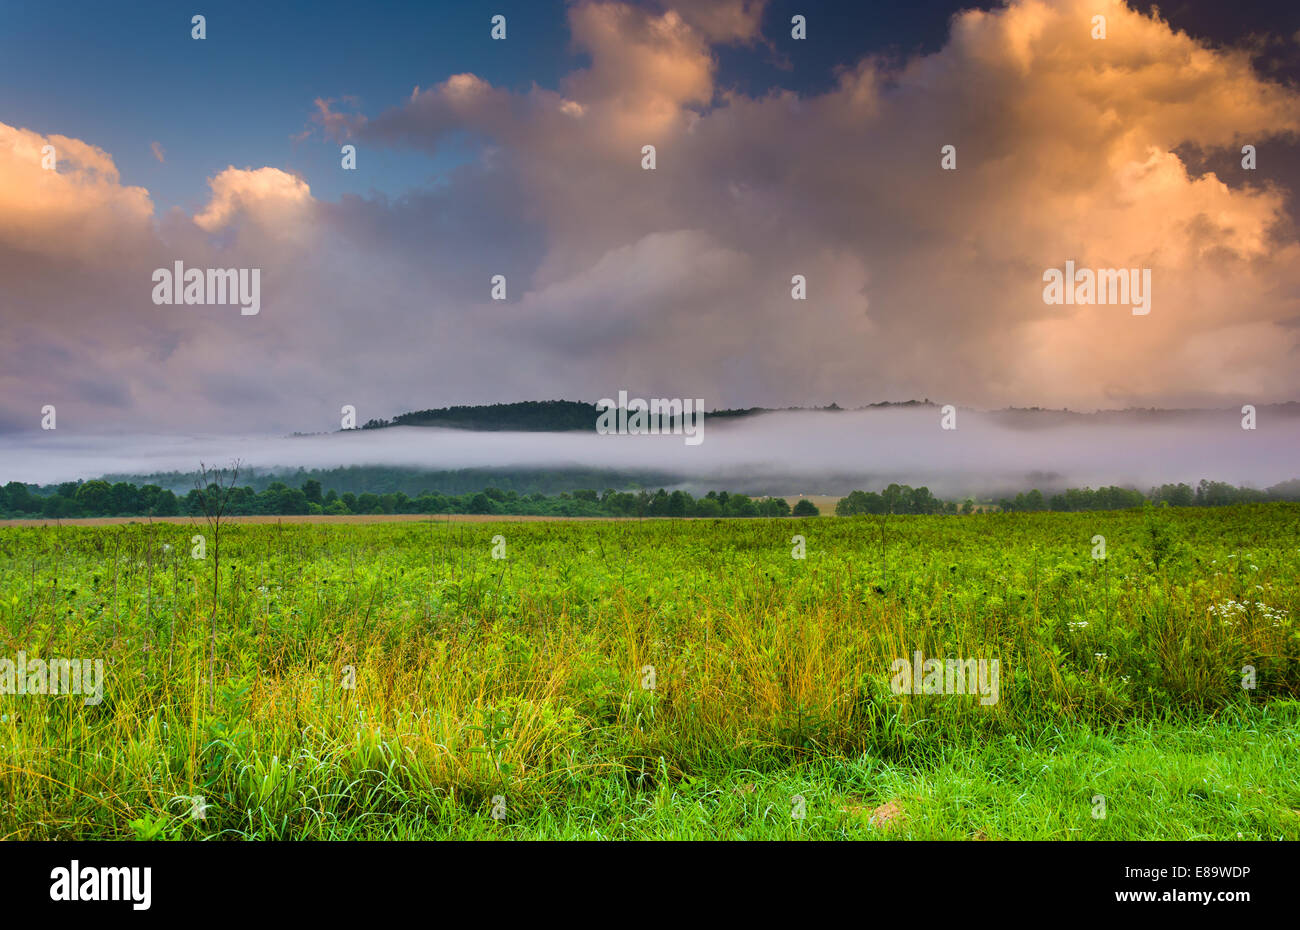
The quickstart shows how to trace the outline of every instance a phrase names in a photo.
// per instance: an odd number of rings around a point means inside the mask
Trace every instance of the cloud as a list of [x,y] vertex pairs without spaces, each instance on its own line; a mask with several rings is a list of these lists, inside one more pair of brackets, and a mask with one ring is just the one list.
[[[544,218],[550,248],[534,277],[542,288],[586,279],[615,250],[687,228],[747,258],[752,272],[727,280],[736,308],[729,340],[696,329],[686,341],[672,327],[678,317],[710,318],[720,304],[709,287],[641,308],[641,337],[616,356],[633,369],[646,357],[683,370],[721,374],[739,341],[751,357],[747,367],[779,386],[765,397],[772,402],[853,399],[928,393],[979,403],[1197,402],[1216,397],[1294,395],[1294,337],[1273,324],[1295,315],[1296,241],[1276,235],[1284,219],[1283,192],[1236,177],[1190,174],[1173,150],[1184,144],[1220,149],[1297,132],[1296,92],[1258,78],[1245,51],[1214,50],[1118,3],[1030,2],[958,15],[945,48],[892,69],[870,58],[843,72],[834,91],[807,99],[781,92],[759,99],[715,91],[707,36],[682,16],[604,3],[579,4],[570,13],[575,41],[593,63],[564,82],[562,96],[542,89],[512,95],[468,74],[424,93],[370,125],[374,139],[435,150],[457,131],[481,132],[499,147],[493,164],[522,180],[526,211]],[[1126,308],[1057,308],[1043,304],[1041,273],[1069,259],[1090,267],[1152,267],[1155,312],[1135,319]],[[790,304],[787,281],[830,254],[862,290],[844,295],[813,273],[808,304]],[[556,306],[554,341],[603,326]],[[667,258],[630,276],[678,278],[684,269]],[[641,173],[637,162],[643,142],[657,145],[659,170]],[[939,148],[951,142],[959,149],[958,171],[939,171]],[[611,277],[605,302],[625,306],[627,288]],[[1108,15],[1108,39],[1090,38],[1091,16]],[[799,317],[825,339],[790,339]],[[713,393],[728,393],[738,385],[713,378]]]
[[[435,185],[397,197],[349,195],[334,203],[315,199],[307,179],[273,167],[226,169],[210,180],[211,198],[194,214],[154,215],[147,191],[121,184],[110,157],[93,146],[60,136],[60,173],[39,169],[40,135],[0,128],[0,264],[11,299],[0,311],[31,347],[1,379],[0,424],[26,424],[56,394],[95,419],[248,431],[334,428],[341,403],[357,404],[362,419],[444,404],[632,393],[704,397],[710,406],[858,403],[918,397],[978,406],[1242,405],[1300,396],[1300,249],[1282,190],[1237,167],[1214,174],[1191,169],[1177,153],[1188,147],[1231,154],[1248,142],[1262,149],[1300,133],[1300,93],[1258,75],[1247,51],[1213,48],[1112,0],[1019,0],[1003,8],[958,14],[941,49],[892,63],[868,57],[843,69],[825,93],[742,95],[718,80],[717,45],[761,43],[762,4],[574,3],[567,12],[574,45],[587,61],[553,87],[502,88],[473,73],[449,74],[393,107],[368,115],[319,97],[312,120],[327,137],[434,154],[470,152]],[[243,321],[223,308],[158,309],[147,303],[149,270],[172,262],[263,268],[263,313]],[[1045,305],[1041,274],[1070,260],[1083,267],[1152,269],[1151,315],[1134,317],[1127,307]],[[940,147],[956,145],[958,170],[940,170]],[[507,276],[508,300],[490,299],[493,275]],[[1107,39],[1090,38],[1091,17],[1107,15]],[[793,275],[806,276],[808,300],[791,300]],[[645,144],[657,147],[656,171],[640,168]],[[105,394],[70,388],[72,369]]]
[[196,225],[210,233],[230,224],[239,215],[250,216],[267,228],[290,228],[298,222],[312,199],[309,186],[302,179],[276,168],[238,169],[230,166],[208,182],[213,194],[206,207],[193,217]]
[[147,232],[154,208],[144,188],[122,185],[113,158],[101,149],[77,139],[55,134],[47,136],[0,123],[0,250],[0,261],[15,277],[6,277],[15,287],[24,284],[21,266],[23,256],[102,265],[116,261],[125,246],[138,245],[138,237]]
[[675,4],[665,0],[655,0],[660,11],[667,12],[675,9],[692,28],[711,43],[752,43],[760,39],[760,29],[763,16],[767,4],[766,0],[700,0],[687,4]]
[[[357,112],[341,112],[333,107],[341,101],[332,98],[326,99],[317,97],[314,102],[315,110],[311,115],[311,122],[320,128],[326,137],[337,142],[343,142],[353,137],[357,131],[365,125],[366,119],[364,114]],[[346,95],[341,102],[348,106],[355,107],[359,105],[359,99]]]
[[165,151],[161,145],[156,141],[150,142],[150,149],[152,154],[159,163],[165,163]]

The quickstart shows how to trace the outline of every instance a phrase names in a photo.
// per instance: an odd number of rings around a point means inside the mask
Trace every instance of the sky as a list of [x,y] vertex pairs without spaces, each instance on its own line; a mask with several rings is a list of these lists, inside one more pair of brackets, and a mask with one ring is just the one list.
[[[1012,405],[1091,409],[1139,406],[1238,408],[1300,399],[1300,7],[1290,4],[1037,0],[971,5],[692,0],[511,3],[202,4],[207,38],[192,39],[191,12],[172,4],[0,3],[0,434],[39,432],[46,405],[56,407],[58,430],[121,436],[182,431],[248,436],[337,430],[343,404],[361,420],[451,404],[618,396],[703,398],[709,408],[873,403],[914,398],[988,409]],[[243,316],[238,306],[154,304],[154,273],[179,261],[186,267],[260,269],[260,312]],[[1124,306],[1046,304],[1043,273],[1068,262],[1091,269],[1149,269],[1150,314]],[[490,38],[492,15],[506,16],[506,39]],[[806,16],[807,40],[790,36],[794,14]],[[805,276],[807,299],[792,300],[792,276]],[[956,170],[941,167],[942,146],[956,146]],[[356,146],[356,170],[342,167],[343,145]],[[505,277],[506,299],[491,299],[494,275]],[[655,145],[655,170],[644,170],[642,146]],[[1242,168],[1245,144],[1256,147],[1257,168]],[[1094,15],[1106,16],[1106,38],[1092,38]]]

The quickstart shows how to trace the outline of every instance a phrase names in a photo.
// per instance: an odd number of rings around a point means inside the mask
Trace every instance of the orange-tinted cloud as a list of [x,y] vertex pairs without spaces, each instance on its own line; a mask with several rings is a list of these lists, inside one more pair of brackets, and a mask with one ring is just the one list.
[[[471,74],[449,75],[388,112],[342,121],[326,101],[317,120],[330,132],[432,152],[467,136],[483,145],[439,187],[390,202],[377,196],[319,203],[305,180],[275,168],[227,169],[211,180],[212,198],[194,215],[153,216],[147,192],[120,184],[109,156],[67,138],[69,175],[41,176],[38,136],[3,127],[0,137],[0,259],[11,286],[131,321],[118,347],[107,330],[96,344],[97,357],[150,362],[114,375],[119,409],[166,410],[181,422],[239,414],[240,424],[299,429],[318,411],[357,402],[365,417],[438,403],[607,395],[621,385],[648,395],[705,397],[711,406],[872,401],[924,396],[957,404],[1102,406],[1264,403],[1300,397],[1300,247],[1281,192],[1241,168],[1214,174],[1192,171],[1178,153],[1186,146],[1231,153],[1250,143],[1263,151],[1300,131],[1300,95],[1255,73],[1245,52],[1212,48],[1112,0],[1020,0],[1003,9],[958,15],[942,49],[892,65],[868,58],[843,71],[833,89],[810,97],[778,91],[757,98],[717,87],[715,45],[760,40],[758,4],[646,9],[610,2],[575,3],[569,14],[574,43],[591,61],[555,87],[513,92]],[[143,304],[148,270],[178,251],[189,261],[262,266],[269,292],[253,325],[213,312],[160,314]],[[1045,305],[1041,274],[1070,260],[1083,267],[1152,269],[1151,314],[1135,317],[1127,307]],[[109,255],[140,257],[110,282],[73,279],[15,257],[31,249],[96,262]],[[17,375],[9,403],[20,412],[55,389],[48,358]],[[26,320],[32,339],[78,357],[79,335]],[[509,277],[510,301],[490,301],[488,281],[497,272]],[[790,299],[793,274],[807,276],[808,301]],[[658,169],[641,170],[641,146],[656,145]],[[958,170],[941,170],[940,148],[955,145]],[[1092,16],[1107,16],[1107,38],[1092,39]]]

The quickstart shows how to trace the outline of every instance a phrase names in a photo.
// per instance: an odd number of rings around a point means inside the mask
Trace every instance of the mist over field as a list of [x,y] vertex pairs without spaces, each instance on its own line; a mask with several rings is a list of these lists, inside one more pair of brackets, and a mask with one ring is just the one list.
[[292,437],[132,436],[57,431],[0,438],[0,480],[44,484],[109,476],[195,471],[200,461],[221,467],[234,459],[259,472],[364,465],[396,466],[429,471],[475,468],[564,470],[574,468],[661,472],[679,477],[677,486],[696,493],[713,488],[757,494],[845,494],[854,489],[877,489],[893,482],[925,486],[944,497],[1117,484],[1145,490],[1162,483],[1195,483],[1203,478],[1262,488],[1300,476],[1300,412],[1295,404],[1260,408],[1257,429],[1244,431],[1236,411],[1124,411],[1084,415],[1059,411],[958,411],[956,430],[940,429],[940,408],[924,406],[845,411],[791,411],[706,421],[701,445],[688,446],[681,435],[606,435],[578,432],[484,432],[405,426]]

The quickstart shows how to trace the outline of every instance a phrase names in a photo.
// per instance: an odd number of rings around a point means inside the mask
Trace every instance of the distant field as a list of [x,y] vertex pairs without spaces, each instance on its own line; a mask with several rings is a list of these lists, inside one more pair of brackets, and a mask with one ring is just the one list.
[[[0,693],[0,838],[809,838],[1300,839],[1300,505],[1268,505],[1116,512],[736,520],[557,521],[517,518],[255,518],[224,528],[219,545],[204,525],[0,526],[0,664],[59,658],[103,662],[101,698],[87,705],[82,694]],[[918,650],[922,658],[1000,663],[977,693],[937,693],[894,687]],[[203,558],[193,558],[193,535],[205,536]]]
[[[573,517],[495,514],[356,514],[343,516],[329,515],[268,515],[236,516],[225,518],[233,524],[298,524],[309,523],[332,524],[356,524],[394,522],[438,522],[567,521],[619,521],[645,519],[672,519],[668,518],[607,517]],[[107,526],[147,522],[193,525],[206,524],[205,518],[188,516],[148,517],[131,516],[53,519],[0,520],[0,527]],[[822,516],[833,516],[837,498],[809,495],[805,498],[811,500],[818,506]],[[791,507],[802,498],[795,496],[786,498]],[[697,519],[720,519],[716,518],[692,518]],[[741,518],[727,517],[728,520]]]
[[[604,517],[576,518],[524,515],[466,514],[360,514],[356,515],[267,515],[235,516],[224,518],[232,524],[357,524],[399,522],[466,522],[470,523],[512,521],[557,521],[561,520],[596,521],[638,518],[610,518]],[[114,517],[14,520],[0,521],[0,527],[107,526],[130,524],[164,523],[188,525],[207,525],[204,517],[170,516],[166,517]]]
[[793,508],[800,499],[810,500],[819,510],[822,516],[835,516],[835,507],[841,497],[814,494],[796,495],[782,495],[789,505]]

